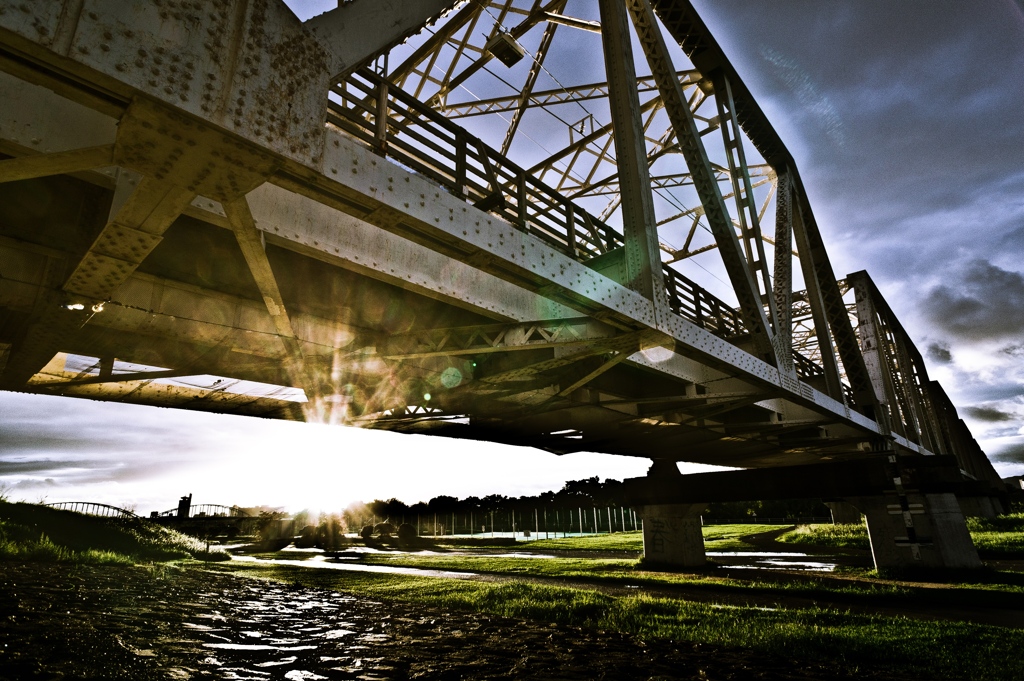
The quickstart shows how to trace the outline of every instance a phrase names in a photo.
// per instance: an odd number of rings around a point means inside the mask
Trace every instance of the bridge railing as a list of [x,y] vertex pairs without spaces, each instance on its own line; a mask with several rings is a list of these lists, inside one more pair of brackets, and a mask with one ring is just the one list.
[[497,215],[577,260],[586,260],[623,245],[622,237],[613,229],[441,114],[371,71],[365,69],[357,72],[332,90],[341,101],[329,100],[328,121],[402,164],[437,181],[455,195]]
[[[251,515],[239,507],[216,504],[192,504],[189,509],[189,518],[204,517],[230,517],[234,518],[247,517],[252,517]],[[176,517],[179,509],[176,507],[158,513],[158,517]]]
[[[381,154],[439,183],[454,195],[500,217],[581,263],[624,246],[623,235],[453,122],[370,69],[361,69],[331,89],[326,121]],[[669,306],[675,313],[720,337],[734,339],[749,333],[737,311],[668,265],[663,263]],[[798,375],[804,379],[824,373],[811,359],[794,352]]]
[[139,517],[133,511],[100,503],[92,502],[69,501],[45,504],[45,506],[59,510],[65,510],[94,516],[116,518],[135,518]]

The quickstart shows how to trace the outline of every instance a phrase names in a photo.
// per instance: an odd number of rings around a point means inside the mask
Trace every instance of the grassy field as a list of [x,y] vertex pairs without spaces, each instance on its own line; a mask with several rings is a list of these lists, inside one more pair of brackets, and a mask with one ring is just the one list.
[[76,562],[94,564],[130,564],[140,561],[163,561],[195,558],[224,560],[229,557],[222,550],[206,554],[206,545],[199,540],[140,519],[111,519],[94,517],[32,504],[0,502],[0,560],[60,562]]
[[223,567],[246,575],[341,591],[371,598],[413,602],[444,608],[484,612],[510,617],[612,630],[649,639],[701,642],[756,650],[811,661],[838,664],[853,670],[868,662],[921,678],[1010,680],[1024,678],[1024,661],[1016,653],[1024,642],[1024,631],[960,622],[934,621],[854,613],[840,608],[805,607],[801,608],[730,605],[640,594],[613,595],[594,589],[513,581],[498,583],[306,569],[300,567],[267,565],[241,567],[236,564]]

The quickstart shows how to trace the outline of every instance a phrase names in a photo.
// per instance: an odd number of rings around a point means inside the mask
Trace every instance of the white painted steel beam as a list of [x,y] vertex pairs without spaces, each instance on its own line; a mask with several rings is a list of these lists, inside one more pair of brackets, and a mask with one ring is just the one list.
[[303,25],[322,42],[330,54],[329,72],[332,81],[336,81],[359,66],[401,42],[410,35],[419,31],[443,13],[460,4],[461,0],[357,0],[353,2],[340,3],[337,8],[307,20]]

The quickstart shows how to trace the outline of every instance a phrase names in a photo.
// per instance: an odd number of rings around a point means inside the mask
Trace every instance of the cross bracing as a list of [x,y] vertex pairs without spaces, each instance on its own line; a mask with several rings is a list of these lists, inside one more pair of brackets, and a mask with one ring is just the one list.
[[[152,4],[86,0],[83,13],[64,2],[0,13],[0,84],[12,106],[2,124],[0,268],[0,378],[3,388],[493,439],[563,452],[585,450],[743,466],[770,466],[858,456],[882,443],[913,453],[959,451],[978,470],[988,470],[958,431],[906,335],[872,285],[837,281],[793,158],[693,9],[684,0],[499,0],[395,2],[389,10],[358,0],[303,24],[276,0],[179,1],[172,12]],[[196,18],[209,26],[206,39],[174,28]],[[60,197],[33,214],[18,208],[38,196]],[[353,31],[363,21],[393,29]]]

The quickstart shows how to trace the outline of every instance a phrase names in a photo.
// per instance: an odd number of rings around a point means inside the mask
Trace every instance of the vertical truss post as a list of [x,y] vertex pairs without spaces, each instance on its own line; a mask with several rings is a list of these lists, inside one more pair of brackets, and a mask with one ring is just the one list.
[[793,372],[792,342],[792,259],[793,213],[791,179],[790,173],[785,169],[781,169],[777,176],[774,282],[773,296],[777,313],[777,321],[775,339],[775,346],[780,368]]
[[387,153],[388,104],[388,81],[385,79],[381,79],[375,88],[377,97],[375,111],[375,141],[378,152],[383,155]]
[[[800,206],[797,201],[792,209],[794,234],[805,284],[821,358],[821,362],[825,377],[827,394],[838,401],[844,401],[841,382],[823,293],[823,288],[829,283],[819,280],[820,272],[815,263],[807,232],[806,223]],[[779,258],[779,247],[777,243],[776,252]],[[831,283],[835,285],[834,279]]]
[[724,72],[717,71],[714,78],[715,97],[733,192],[742,243],[749,267],[756,280],[760,277],[763,296],[769,307],[768,317],[777,333],[779,329],[777,313],[775,307],[770,273],[768,269],[749,169],[746,161],[740,126],[736,114],[731,84]]
[[635,27],[674,130],[679,146],[689,170],[739,303],[744,320],[752,336],[755,352],[772,365],[780,366],[774,343],[774,330],[766,315],[761,293],[738,239],[690,107],[683,92],[649,0],[627,0]]
[[609,88],[609,102],[613,124],[613,138],[620,181],[625,249],[627,287],[637,291],[651,300],[667,304],[651,186],[630,36],[629,22],[623,0],[599,0],[605,63]]
[[[814,219],[795,168],[791,168],[793,187],[794,216],[799,217],[799,223],[794,223],[794,232],[798,240],[797,248],[806,280],[808,271],[813,271],[814,279],[817,283],[827,325],[830,329],[852,391],[855,404],[863,414],[876,420],[880,418],[875,412],[879,397],[874,390],[857,335],[854,330],[823,241]],[[816,328],[819,322],[815,319]]]
[[878,327],[876,311],[869,287],[863,277],[856,275],[848,276],[847,281],[854,290],[858,323],[857,332],[862,349],[865,367],[870,378],[876,401],[880,407],[880,414],[876,416],[888,430],[895,429],[902,434],[902,421],[896,413],[895,395],[885,359],[883,341]]

